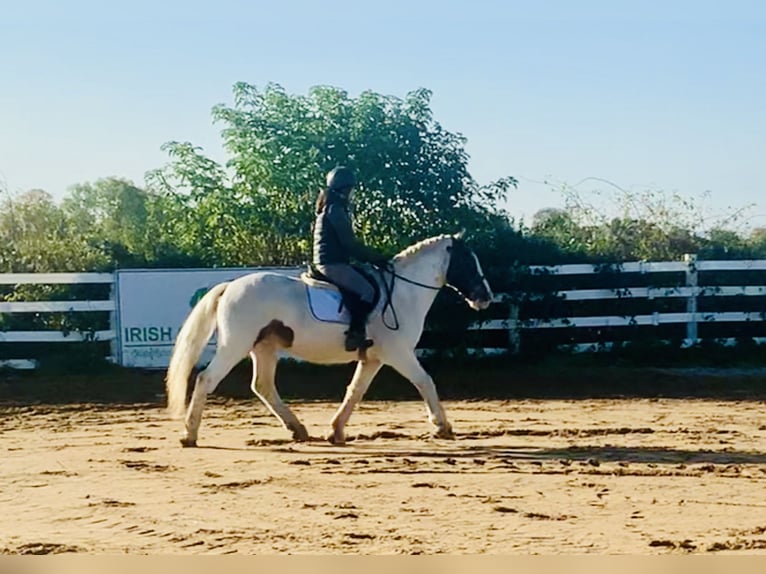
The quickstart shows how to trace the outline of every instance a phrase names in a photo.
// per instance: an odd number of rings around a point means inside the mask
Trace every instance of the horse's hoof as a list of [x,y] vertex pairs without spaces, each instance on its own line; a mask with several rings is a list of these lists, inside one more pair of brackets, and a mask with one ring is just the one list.
[[447,428],[449,429],[444,429],[438,430],[433,433],[433,437],[435,438],[447,440],[455,440],[455,435],[451,428]]
[[197,447],[197,443],[196,440],[186,439],[188,438],[183,438],[179,440],[181,444],[184,448],[190,448]]
[[335,446],[344,446],[346,445],[346,441],[344,436],[337,436],[333,434],[327,437],[327,441],[331,444]]
[[297,442],[305,442],[309,441],[310,437],[308,432],[305,427],[301,427],[297,429],[293,429],[292,434],[292,438]]

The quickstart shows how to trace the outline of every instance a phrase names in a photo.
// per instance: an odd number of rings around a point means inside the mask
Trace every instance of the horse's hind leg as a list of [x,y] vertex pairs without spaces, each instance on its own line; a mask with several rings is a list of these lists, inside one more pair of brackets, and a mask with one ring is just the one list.
[[185,432],[181,440],[183,447],[196,447],[198,432],[207,395],[213,392],[220,382],[246,354],[246,350],[240,352],[219,342],[219,346],[215,356],[208,366],[198,374],[190,404],[188,408],[185,423]]
[[451,426],[447,419],[443,408],[439,400],[433,380],[419,362],[414,354],[406,354],[390,365],[409,380],[416,387],[426,404],[429,419],[436,429],[435,436],[442,438],[454,438]]
[[344,400],[332,420],[333,434],[328,438],[329,442],[339,445],[345,443],[345,426],[356,404],[360,401],[367,390],[372,380],[380,369],[382,365],[379,361],[367,360],[369,361],[359,361],[352,379],[347,388]]
[[309,435],[305,427],[281,399],[276,388],[275,377],[278,360],[277,348],[265,341],[258,344],[250,354],[253,364],[253,376],[251,388],[267,407],[280,421],[284,427],[292,432],[294,440],[303,442],[309,440]]

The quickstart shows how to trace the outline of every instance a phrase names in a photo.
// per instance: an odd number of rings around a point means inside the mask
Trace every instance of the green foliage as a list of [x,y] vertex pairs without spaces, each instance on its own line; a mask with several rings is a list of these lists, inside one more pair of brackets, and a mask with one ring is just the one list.
[[147,192],[135,186],[130,182],[115,178],[108,178],[92,183],[79,184],[70,188],[68,196],[63,200],[61,207],[63,213],[77,234],[90,245],[98,249],[110,259],[110,267],[138,266],[144,263],[151,257],[152,245],[149,222],[149,202]]
[[72,220],[63,209],[56,204],[48,193],[40,190],[32,190],[15,197],[7,197],[0,201],[0,272],[36,272],[98,270],[108,266],[109,261],[102,251],[92,245],[82,231],[88,221],[78,222]]
[[230,158],[225,168],[204,157],[192,144],[173,142],[165,146],[173,161],[150,176],[151,185],[175,200],[177,233],[187,249],[196,250],[207,263],[214,257],[219,264],[295,264],[309,259],[315,200],[326,172],[336,165],[345,164],[355,170],[359,183],[355,197],[357,230],[364,241],[390,253],[425,237],[469,226],[474,229],[500,213],[495,206],[516,183],[510,176],[480,187],[468,173],[464,137],[444,130],[432,117],[429,90],[416,90],[402,99],[366,91],[354,99],[338,88],[323,86],[312,88],[306,96],[287,94],[279,85],[269,84],[262,90],[241,82],[234,87],[234,106],[218,105],[213,110],[213,118],[224,125],[222,133]]
[[585,261],[679,260],[687,253],[696,253],[702,258],[737,258],[766,256],[765,242],[755,233],[749,240],[733,229],[740,223],[750,206],[717,215],[708,213],[705,204],[707,193],[696,199],[652,190],[628,191],[603,181],[614,188],[610,192],[592,191],[593,201],[575,187],[565,185],[560,189],[565,201],[565,209],[548,208],[535,214],[530,231],[531,235],[559,246],[563,252]]

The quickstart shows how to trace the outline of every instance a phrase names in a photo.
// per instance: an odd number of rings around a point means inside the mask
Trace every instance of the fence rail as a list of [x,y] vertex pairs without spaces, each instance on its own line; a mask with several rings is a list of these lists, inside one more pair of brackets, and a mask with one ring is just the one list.
[[[633,262],[606,265],[580,264],[553,266],[534,266],[530,268],[530,275],[540,277],[565,277],[591,275],[607,283],[617,275],[634,277],[650,274],[670,273],[683,274],[683,285],[647,286],[623,286],[608,288],[561,290],[554,294],[563,301],[570,302],[599,301],[622,301],[680,299],[686,299],[686,312],[658,312],[630,315],[600,314],[596,315],[540,318],[531,317],[522,322],[516,319],[485,322],[485,328],[521,330],[568,328],[599,328],[653,326],[673,324],[686,324],[686,334],[681,345],[689,346],[702,341],[698,335],[700,324],[755,323],[765,326],[762,334],[766,335],[766,304],[757,311],[699,311],[699,301],[714,297],[735,298],[766,297],[766,275],[756,281],[761,284],[735,286],[714,284],[700,285],[701,274],[717,273],[766,272],[766,260],[698,261],[696,255],[688,254],[683,261],[663,262]],[[565,346],[570,350],[578,351],[592,350],[596,347],[610,349],[615,343],[611,341],[598,341]],[[725,345],[735,344],[736,338],[722,337],[716,340]],[[752,340],[759,344],[766,343],[766,337],[754,336]]]
[[[16,285],[23,284],[38,285],[111,284],[108,300],[47,301],[0,301],[0,314],[109,312],[110,328],[96,331],[71,331],[51,330],[29,331],[0,331],[0,343],[63,343],[97,341],[108,341],[112,343],[111,360],[115,357],[115,344],[117,337],[115,316],[117,305],[114,295],[114,287],[115,276],[111,273],[0,273],[0,285]],[[19,369],[35,369],[38,365],[37,359],[5,359],[0,356],[0,367]]]
[[698,271],[766,271],[766,260],[719,260],[701,261],[697,260],[695,255],[686,255],[689,259],[685,261],[654,262],[646,261],[606,264],[571,264],[551,266],[530,266],[530,272],[534,274],[563,275],[578,275],[600,273],[607,273],[611,271],[626,273],[656,273],[683,272],[687,270],[692,263]]
[[80,283],[87,284],[114,284],[114,275],[111,273],[7,273],[5,274],[0,274],[0,284],[76,284]]
[[[472,331],[506,331],[505,346],[475,348],[474,352],[497,353],[517,350],[523,333],[538,330],[646,327],[679,324],[686,324],[683,344],[687,346],[699,341],[699,325],[735,323],[764,326],[752,339],[758,343],[766,343],[766,304],[760,310],[746,309],[709,312],[699,310],[700,302],[715,298],[726,298],[738,301],[758,297],[766,298],[766,275],[742,285],[715,285],[705,281],[709,273],[726,274],[766,271],[766,260],[698,261],[694,255],[687,255],[683,261],[633,262],[606,265],[580,264],[529,267],[529,278],[535,278],[590,276],[592,280],[603,285],[596,288],[558,290],[554,294],[559,300],[569,303],[604,301],[604,312],[579,315],[548,317],[529,316],[521,321],[519,305],[512,304],[506,317],[488,320],[468,327]],[[0,275],[0,285],[33,284],[110,284],[109,299],[70,301],[0,301],[0,314],[31,313],[70,313],[109,312],[109,328],[89,332],[35,331],[0,331],[0,343],[60,343],[80,341],[108,341],[112,343],[112,360],[116,359],[115,346],[119,336],[116,317],[118,305],[115,294],[115,273],[13,273]],[[623,316],[609,311],[608,304],[617,300],[657,302],[667,300],[686,300],[685,311],[661,312],[655,311]],[[640,277],[649,274],[669,274],[680,274],[676,284],[658,285],[614,286],[614,277]],[[565,346],[574,351],[609,348],[614,343],[609,341],[591,341]],[[10,366],[16,368],[34,366],[34,361],[0,358],[0,366]],[[723,344],[732,344],[737,339],[723,336],[720,340]],[[496,304],[505,301],[505,295],[496,297]],[[536,296],[530,295],[526,300],[534,301]]]
[[71,312],[116,311],[116,306],[114,301],[51,301],[29,302],[0,302],[0,313],[23,313],[40,312],[44,313],[53,312]]

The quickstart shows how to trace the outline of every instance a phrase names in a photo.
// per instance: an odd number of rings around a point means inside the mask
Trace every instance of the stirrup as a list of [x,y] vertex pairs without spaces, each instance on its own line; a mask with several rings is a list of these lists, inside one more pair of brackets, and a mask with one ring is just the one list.
[[345,346],[345,351],[351,352],[357,350],[364,351],[375,343],[370,339],[366,339],[363,333],[347,331],[346,333]]

